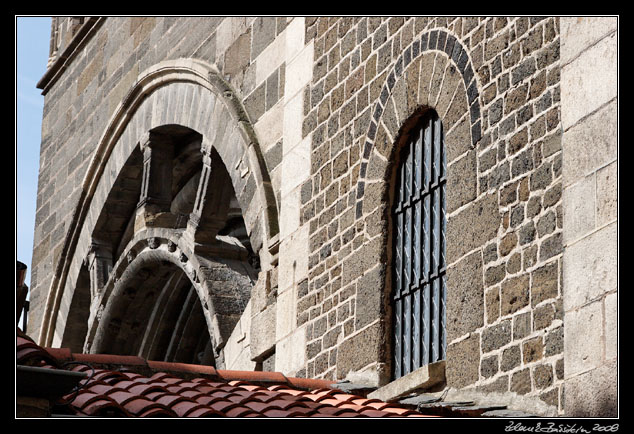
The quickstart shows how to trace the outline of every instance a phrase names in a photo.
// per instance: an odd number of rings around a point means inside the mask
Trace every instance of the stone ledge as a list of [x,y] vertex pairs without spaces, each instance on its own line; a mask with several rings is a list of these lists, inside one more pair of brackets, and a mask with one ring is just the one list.
[[373,399],[378,399],[384,401],[392,401],[418,390],[428,390],[434,387],[445,383],[445,361],[439,361],[422,367],[380,388],[373,392],[368,394],[368,398]]

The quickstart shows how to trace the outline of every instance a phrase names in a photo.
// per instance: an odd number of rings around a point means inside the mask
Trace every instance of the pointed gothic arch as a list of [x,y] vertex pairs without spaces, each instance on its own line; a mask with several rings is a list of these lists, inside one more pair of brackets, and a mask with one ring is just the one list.
[[[210,156],[212,152],[221,162],[226,171],[235,195],[235,201],[242,214],[250,247],[256,255],[262,269],[270,269],[276,262],[279,226],[278,221],[278,208],[272,186],[256,136],[245,111],[230,87],[219,75],[214,67],[203,62],[187,59],[159,63],[142,73],[115,111],[97,146],[83,183],[82,192],[67,233],[48,296],[39,341],[46,346],[61,342],[65,333],[69,311],[73,303],[74,293],[80,270],[94,243],[94,233],[116,181],[130,158],[148,138],[148,134],[164,131],[170,125],[199,134],[201,159],[211,165]],[[129,240],[132,236],[124,231],[121,240]],[[97,319],[96,312],[91,312],[91,320]],[[119,250],[127,243],[119,241]],[[106,300],[100,300],[98,304],[105,306]],[[191,246],[196,240],[190,239]]]

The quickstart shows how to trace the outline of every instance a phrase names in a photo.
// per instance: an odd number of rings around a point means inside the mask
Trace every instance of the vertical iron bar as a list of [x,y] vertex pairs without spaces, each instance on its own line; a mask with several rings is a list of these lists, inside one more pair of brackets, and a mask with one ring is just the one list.
[[395,350],[394,360],[395,364],[394,369],[394,374],[396,378],[402,377],[402,320],[401,322],[402,314],[402,301],[399,297],[399,299],[395,300],[395,312],[394,316],[395,320],[395,335],[394,333],[395,341]]
[[403,298],[403,359],[403,363],[402,372],[404,376],[411,372],[411,352],[410,348],[411,338],[411,295],[409,294]]

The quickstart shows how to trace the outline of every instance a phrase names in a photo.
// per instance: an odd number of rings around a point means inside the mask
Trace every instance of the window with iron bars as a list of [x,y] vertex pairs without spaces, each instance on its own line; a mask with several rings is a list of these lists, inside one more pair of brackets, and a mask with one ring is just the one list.
[[446,226],[445,205],[446,166],[442,124],[435,111],[429,110],[410,132],[409,138],[401,150],[396,175],[396,185],[392,218],[394,227],[393,291],[392,295],[394,340],[393,355],[393,372],[395,380],[427,364],[445,359],[446,343],[446,322],[445,231]]

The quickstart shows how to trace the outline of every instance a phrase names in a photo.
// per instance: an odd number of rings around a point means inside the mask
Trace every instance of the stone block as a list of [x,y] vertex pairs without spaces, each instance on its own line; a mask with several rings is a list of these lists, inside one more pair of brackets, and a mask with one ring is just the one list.
[[232,76],[240,72],[249,64],[251,55],[251,34],[249,30],[239,36],[228,48],[225,54],[224,72]]
[[512,278],[511,278],[502,283],[501,290],[501,315],[504,316],[515,312],[529,304],[529,275],[525,274]]
[[[471,149],[471,130],[468,116],[464,116],[459,122],[455,123],[449,131],[445,133],[445,143],[447,164],[449,164],[470,149]],[[445,120],[442,120],[446,128],[447,128]]]
[[545,342],[544,355],[547,357],[554,355],[561,354],[563,351],[564,345],[564,341],[563,326],[554,329],[547,334],[545,338]]
[[498,355],[493,355],[493,356],[482,359],[480,370],[481,375],[486,378],[490,378],[498,372]]
[[566,369],[566,377],[571,377],[575,375],[595,368],[601,365],[602,361],[602,351],[603,343],[602,339],[603,327],[602,303],[598,302],[594,302],[574,311],[566,312],[565,319],[564,361]]
[[438,361],[424,366],[404,376],[399,378],[376,390],[368,394],[368,399],[378,399],[384,401],[393,401],[400,397],[410,394],[416,391],[430,389],[439,384],[443,383],[445,379],[445,361]]
[[[565,413],[567,417],[618,417],[618,388],[617,375],[618,371],[616,359],[605,364],[598,368],[572,378],[569,377],[566,382],[565,397]],[[568,366],[566,362],[566,371],[568,370]]]
[[280,238],[283,240],[291,236],[300,226],[300,187],[298,187],[293,190],[281,198],[280,203],[280,213],[279,217],[280,223]]
[[566,247],[563,257],[563,278],[564,308],[567,311],[577,308],[599,297],[603,294],[616,288],[618,272],[617,263],[617,226],[615,222]]
[[479,378],[480,356],[480,335],[477,333],[473,333],[466,339],[456,343],[449,344],[447,348],[446,375],[447,386],[453,388],[462,388],[475,383]]
[[277,104],[261,114],[254,126],[255,131],[257,134],[260,146],[264,149],[268,149],[276,144],[283,136],[283,122],[280,122],[284,114],[284,106],[281,104]]
[[555,318],[556,313],[554,304],[550,303],[537,307],[533,311],[533,321],[535,330],[545,329],[550,326]]
[[563,240],[562,234],[563,233],[559,232],[547,238],[541,243],[539,253],[539,257],[540,261],[545,261],[563,252]]
[[383,264],[379,264],[364,275],[357,283],[357,292],[355,312],[355,329],[359,330],[374,321],[383,318],[385,314],[384,309],[384,301],[385,297],[383,289],[385,287],[386,273],[386,269]]
[[299,328],[277,343],[275,351],[275,370],[289,376],[293,376],[301,369],[305,366],[306,360],[306,333],[305,328]]
[[388,337],[381,333],[381,328],[379,323],[377,322],[345,340],[339,345],[337,353],[337,378],[345,378],[349,373],[359,371],[377,361],[384,358],[383,353],[387,347],[387,341]]
[[349,256],[343,261],[342,281],[342,285],[346,285],[362,275],[365,271],[369,270],[384,259],[385,252],[384,243],[384,238],[379,236],[364,245]]
[[618,357],[618,298],[617,293],[611,293],[606,296],[604,303],[605,325],[605,330],[604,334],[605,340],[605,358],[609,360]]
[[293,97],[305,87],[312,80],[313,72],[313,56],[314,52],[313,47],[313,40],[308,45],[303,48],[291,61],[286,64],[285,83],[284,91],[285,99],[289,99]]
[[564,241],[568,244],[592,231],[596,227],[595,215],[597,207],[595,203],[596,192],[595,187],[596,185],[595,176],[591,175],[583,178],[578,182],[565,188],[563,192],[563,208],[565,223],[563,234],[564,234]]
[[297,316],[296,311],[297,301],[296,290],[294,286],[278,293],[276,301],[276,319],[275,332],[276,340],[279,340],[288,336],[296,327],[296,320]]
[[251,340],[250,344],[251,360],[259,360],[266,355],[275,347],[276,339],[276,304],[272,304],[263,311],[256,313],[252,316],[250,332]]
[[[431,104],[429,100],[430,84],[434,69],[435,61],[436,57],[435,53],[425,53],[421,59],[421,65],[418,95],[418,103],[425,106]],[[466,112],[466,107],[465,109],[462,113]],[[466,105],[466,98],[465,100],[465,107]]]
[[513,317],[513,339],[516,340],[522,339],[530,334],[532,329],[531,326],[531,316],[530,312],[524,312],[526,313],[519,314]]
[[514,368],[519,366],[521,362],[521,351],[519,345],[515,345],[505,349],[502,353],[502,358],[500,366],[501,371],[505,372],[510,371]]
[[563,136],[563,182],[565,186],[575,183],[581,178],[612,161],[616,160],[617,154],[617,102],[614,101],[590,116],[582,122],[566,131]]
[[454,65],[450,63],[445,71],[445,75],[443,80],[442,87],[440,90],[436,104],[436,111],[440,114],[444,114],[447,110],[458,87],[464,88],[462,77],[458,70],[454,66]]
[[530,369],[527,368],[520,371],[514,373],[511,378],[510,391],[523,395],[529,393],[532,389],[530,373]]
[[534,368],[533,371],[534,384],[536,389],[545,389],[549,387],[553,384],[553,367],[549,364],[545,364],[543,365],[539,365]]
[[505,320],[496,325],[489,327],[482,332],[482,351],[485,353],[498,349],[511,342],[512,334],[512,321],[510,320]]
[[617,74],[618,69],[617,62],[617,36],[615,32],[599,41],[594,45],[581,52],[578,57],[562,67],[561,74],[561,98],[562,106],[566,108],[561,114],[564,131],[568,130],[580,120],[617,96],[618,89]]
[[578,56],[589,47],[617,30],[618,21],[617,17],[560,17],[561,58],[560,61],[562,65],[565,65]]
[[484,245],[490,240],[494,238],[500,225],[501,217],[498,209],[497,194],[486,195],[475,201],[463,210],[447,219],[447,257],[450,264],[460,258],[465,254],[476,248]]
[[523,362],[526,364],[537,361],[542,359],[544,354],[544,346],[542,337],[540,336],[533,338],[529,339],[523,343],[522,348],[523,358]]
[[599,170],[596,174],[596,226],[600,227],[615,220],[618,212],[617,195],[617,162],[614,162],[609,165]]
[[447,201],[446,205],[448,213],[475,199],[477,192],[477,173],[476,152],[473,150],[466,153],[463,157],[449,165],[447,169]]
[[288,237],[282,240],[279,250],[278,285],[281,292],[302,281],[308,275],[308,255],[309,225],[304,225],[298,230],[294,232]]
[[447,313],[446,317],[447,337],[448,342],[475,330],[484,324],[484,295],[481,252],[477,251],[467,256],[447,269]]
[[499,318],[500,312],[500,300],[499,289],[495,288],[495,289],[488,291],[486,294],[485,307],[486,305],[486,323],[489,324],[495,322]]
[[304,46],[305,34],[305,17],[293,17],[286,27],[286,48],[285,46],[287,62],[291,60],[301,51]]
[[253,34],[252,51],[252,59],[256,59],[274,39],[276,35],[276,17],[257,17],[253,23],[252,30]]
[[298,187],[309,178],[311,171],[311,163],[310,140],[304,140],[289,151],[285,153],[281,164],[283,181],[282,184],[281,196],[283,197],[293,190]]
[[286,33],[274,39],[261,53],[256,60],[256,65],[255,84],[258,85],[272,75],[286,60],[285,52],[286,44]]
[[531,273],[532,282],[531,289],[531,303],[533,307],[545,300],[549,299],[556,298],[558,294],[558,284],[559,280],[558,263],[559,262],[555,261],[535,270]]

